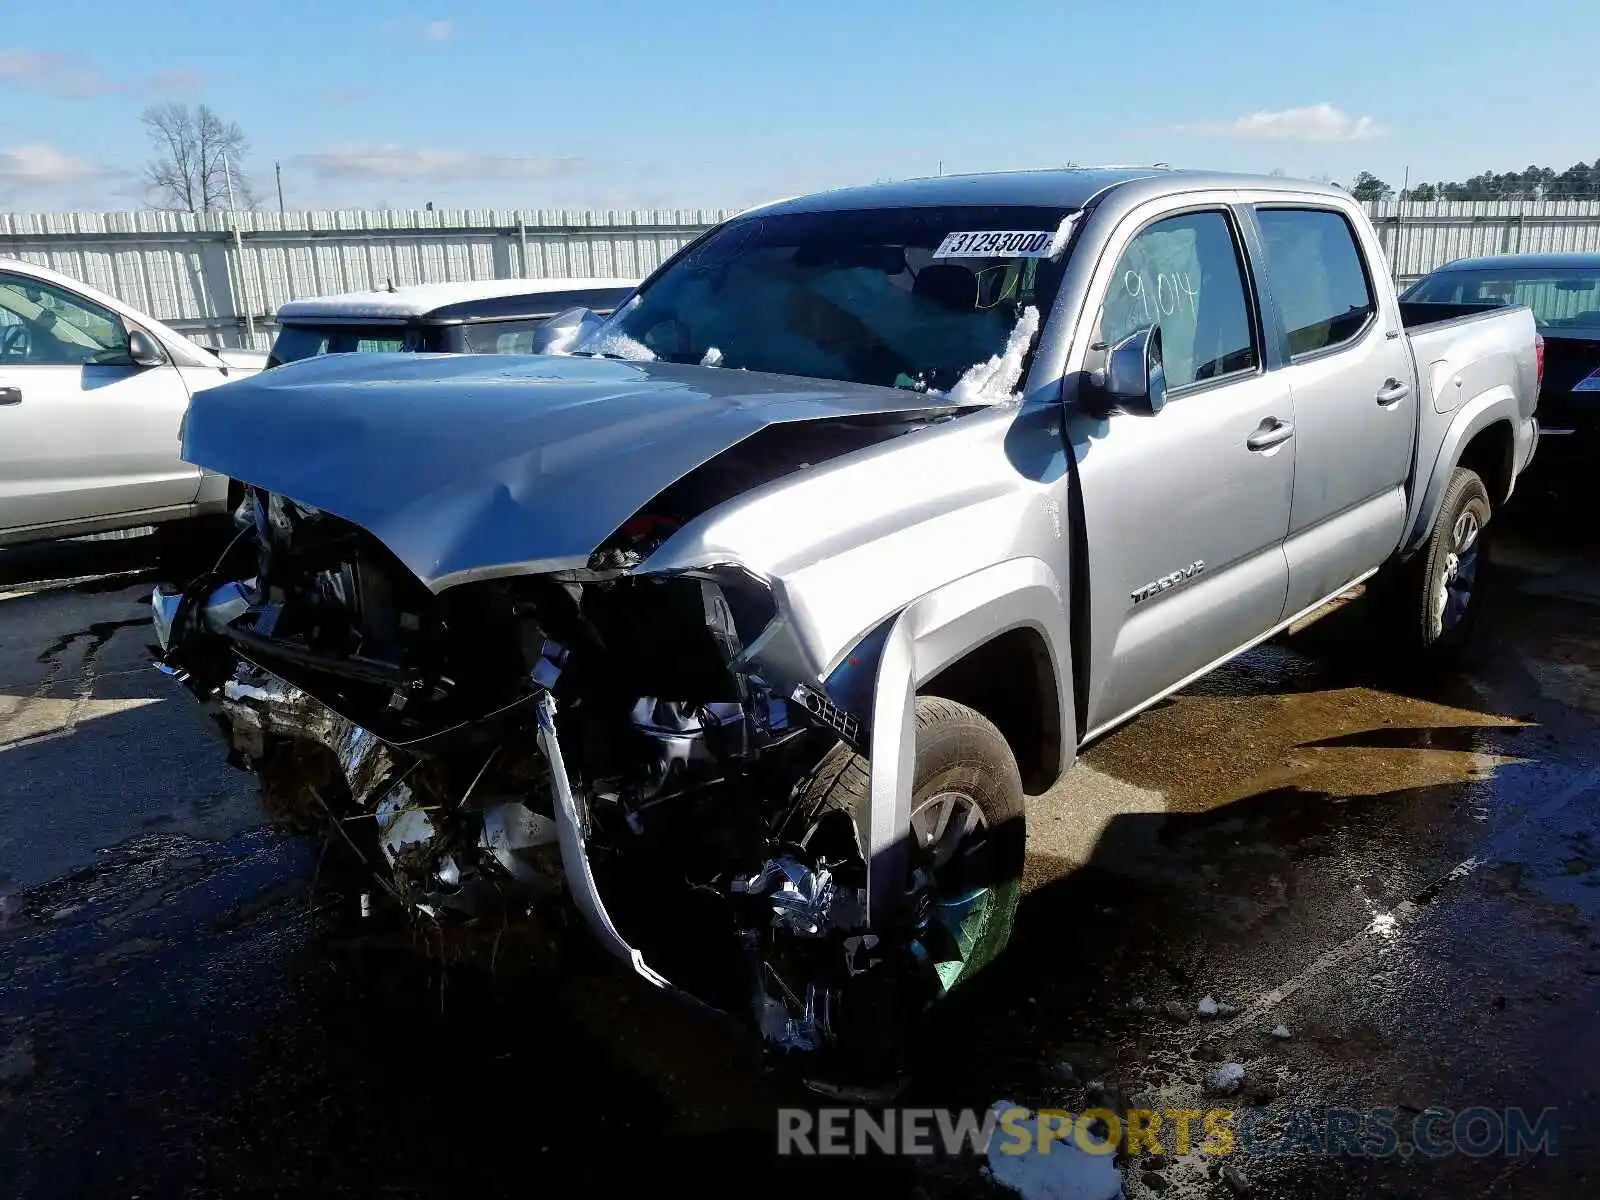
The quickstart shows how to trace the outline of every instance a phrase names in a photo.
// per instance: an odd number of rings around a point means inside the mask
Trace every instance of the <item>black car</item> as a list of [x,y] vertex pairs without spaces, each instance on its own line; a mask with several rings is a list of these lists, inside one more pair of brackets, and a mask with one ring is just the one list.
[[1543,379],[1537,413],[1542,439],[1554,439],[1541,447],[1541,455],[1569,449],[1591,458],[1600,448],[1600,252],[1492,256],[1454,261],[1416,282],[1400,298],[1407,303],[1474,306],[1528,305],[1543,340]]
[[278,314],[280,328],[269,355],[268,368],[324,354],[351,352],[530,353],[535,349],[535,332],[553,316],[577,307],[608,315],[634,291],[637,282],[623,279],[510,279],[469,282],[425,284],[294,301],[283,305]]

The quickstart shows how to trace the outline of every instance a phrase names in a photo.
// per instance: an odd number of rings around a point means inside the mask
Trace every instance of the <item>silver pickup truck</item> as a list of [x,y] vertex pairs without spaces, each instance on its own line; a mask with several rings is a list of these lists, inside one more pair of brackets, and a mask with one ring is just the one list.
[[1027,795],[1054,785],[1090,740],[1372,576],[1398,645],[1435,660],[1460,647],[1477,613],[1488,526],[1535,450],[1539,353],[1528,309],[1469,315],[1399,304],[1369,222],[1342,191],[1278,179],[1151,171],[1069,171],[940,178],[826,193],[745,212],[679,251],[569,357],[348,356],[290,365],[194,399],[186,456],[249,485],[255,528],[218,572],[153,597],[164,660],[213,711],[276,805],[340,818],[395,899],[425,920],[501,927],[481,914],[572,902],[600,940],[646,979],[747,1019],[768,1043],[839,1079],[882,1059],[919,1008],[970,979],[1009,939],[1026,845]]

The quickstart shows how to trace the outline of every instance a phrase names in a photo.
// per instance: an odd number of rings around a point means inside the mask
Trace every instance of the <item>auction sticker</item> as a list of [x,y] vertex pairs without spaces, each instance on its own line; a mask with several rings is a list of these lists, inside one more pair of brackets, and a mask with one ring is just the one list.
[[1055,231],[971,231],[948,233],[933,254],[934,259],[968,257],[1049,258],[1052,243],[1055,237]]

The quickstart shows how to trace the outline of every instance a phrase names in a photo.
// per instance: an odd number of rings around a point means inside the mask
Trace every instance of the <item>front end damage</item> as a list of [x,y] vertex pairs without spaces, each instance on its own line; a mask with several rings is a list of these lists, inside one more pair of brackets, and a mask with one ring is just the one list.
[[327,825],[376,871],[383,891],[423,922],[499,928],[551,904],[575,909],[601,944],[646,979],[748,1022],[773,1049],[854,1059],[938,991],[936,965],[917,929],[868,928],[867,877],[859,815],[809,805],[807,784],[839,743],[862,750],[862,720],[775,667],[784,620],[768,584],[735,566],[651,576],[632,570],[664,532],[657,516],[630,523],[580,571],[478,581],[431,593],[378,539],[338,517],[253,488],[240,512],[245,527],[217,569],[181,589],[161,586],[153,597],[162,671],[179,677],[219,722],[236,762],[259,773],[268,806],[287,818]]

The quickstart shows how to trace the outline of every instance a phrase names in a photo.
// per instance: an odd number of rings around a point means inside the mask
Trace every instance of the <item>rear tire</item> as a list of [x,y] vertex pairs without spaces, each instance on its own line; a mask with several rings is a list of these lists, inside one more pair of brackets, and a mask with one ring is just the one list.
[[1489,495],[1480,477],[1470,469],[1458,467],[1453,471],[1427,544],[1397,570],[1384,597],[1387,620],[1402,650],[1427,665],[1449,666],[1457,662],[1468,643],[1482,607],[1483,584],[1489,561],[1487,528],[1493,512]]

